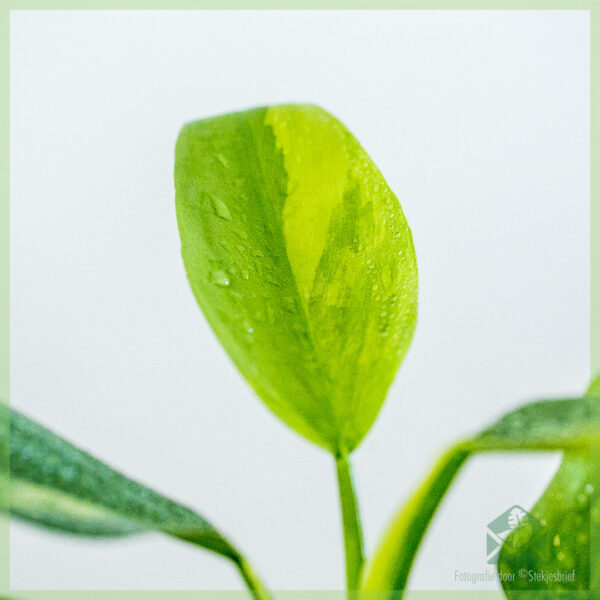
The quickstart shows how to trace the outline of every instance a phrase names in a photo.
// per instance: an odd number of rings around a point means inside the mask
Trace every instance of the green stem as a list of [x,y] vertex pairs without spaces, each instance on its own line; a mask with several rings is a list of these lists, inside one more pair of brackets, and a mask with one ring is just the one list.
[[239,557],[235,562],[245,582],[248,589],[251,593],[254,599],[255,600],[271,600],[271,596],[259,578],[253,570],[250,565],[243,557]]
[[359,578],[364,558],[363,549],[363,537],[358,504],[354,487],[350,463],[347,455],[341,454],[336,457],[336,466],[344,536],[347,587],[348,591],[357,590]]
[[460,469],[472,451],[470,443],[461,443],[452,448],[442,456],[429,476],[414,493],[392,521],[388,530],[363,575],[362,582],[362,589],[368,592],[388,590],[386,593],[376,596],[382,600],[402,600],[416,555],[430,523],[444,496]]

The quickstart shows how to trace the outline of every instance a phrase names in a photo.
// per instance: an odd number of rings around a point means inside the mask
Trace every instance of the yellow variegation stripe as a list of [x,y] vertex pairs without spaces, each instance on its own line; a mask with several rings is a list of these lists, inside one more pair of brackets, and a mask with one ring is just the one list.
[[9,487],[10,491],[11,507],[13,513],[28,519],[50,526],[57,527],[61,526],[64,530],[75,531],[79,534],[117,536],[130,534],[143,529],[130,521],[103,507],[80,499],[76,497],[48,487],[42,486],[22,480],[12,478]]
[[339,121],[318,107],[311,105],[285,105],[268,108],[264,123],[273,129],[277,147],[283,152],[284,166],[288,177],[287,195],[282,214],[283,229],[288,257],[302,300],[306,302],[309,298],[317,268],[327,242],[327,236],[332,210],[342,202],[350,165],[347,147],[347,133]]

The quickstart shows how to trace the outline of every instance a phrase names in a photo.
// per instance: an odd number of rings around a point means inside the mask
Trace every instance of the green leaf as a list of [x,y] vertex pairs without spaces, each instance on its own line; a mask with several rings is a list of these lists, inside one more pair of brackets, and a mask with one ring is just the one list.
[[[585,554],[585,546],[581,548],[582,538],[577,536],[585,531],[586,522],[580,518],[582,509],[588,514],[590,496],[594,488],[594,481],[590,487],[589,458],[590,445],[600,443],[600,420],[594,403],[589,396],[573,399],[540,401],[526,405],[508,414],[478,435],[453,447],[441,459],[427,480],[422,484],[398,513],[363,573],[361,589],[370,590],[389,591],[389,597],[399,598],[397,592],[405,589],[412,564],[429,523],[458,471],[472,453],[507,451],[564,451],[568,469],[558,474],[549,493],[550,502],[544,510],[545,516],[535,510],[531,513],[543,522],[561,524],[561,530],[570,531],[570,551],[563,557],[556,551],[553,556],[566,566],[578,555],[581,559]],[[573,509],[572,519],[566,517],[566,508]],[[503,562],[504,572],[509,567]]]
[[183,258],[193,292],[212,328],[234,362],[267,406],[293,429],[337,455],[347,454],[357,446],[375,419],[410,342],[416,322],[417,300],[417,265],[411,235],[399,203],[368,155],[340,122],[319,107],[308,105],[289,105],[260,108],[190,123],[184,127],[177,142],[175,166],[176,203]]
[[[600,553],[592,551],[592,540],[600,538],[600,504],[597,499],[600,481],[600,377],[591,384],[586,397],[579,401],[577,410],[562,414],[557,427],[564,437],[566,431],[579,440],[578,445],[566,447],[561,465],[547,489],[531,511],[531,515],[544,525],[545,542],[540,549],[540,544],[518,543],[523,527],[516,528],[507,539],[501,551],[498,566],[499,572],[516,574],[512,582],[508,579],[502,583],[508,599],[541,600],[554,598],[563,594],[578,593],[577,598],[594,599],[600,597]],[[536,573],[548,573],[559,577],[536,580]],[[527,577],[518,576],[523,569],[527,572]]]
[[[4,470],[0,475],[1,487],[9,489],[11,514],[25,520],[66,533],[96,537],[117,537],[148,531],[158,531],[212,551],[232,560],[240,570],[250,589],[264,591],[243,557],[225,537],[207,521],[192,510],[170,500],[114,470],[21,414],[0,405],[0,443],[6,443],[5,437],[10,433],[10,475]],[[255,598],[267,598],[267,596],[255,592]]]
[[506,415],[473,439],[471,445],[475,451],[497,451],[506,450],[513,451],[540,450],[555,451],[559,450],[578,451],[588,449],[591,439],[598,439],[600,435],[599,423],[592,410],[592,405],[589,397],[585,396],[580,398],[538,401],[525,405]]

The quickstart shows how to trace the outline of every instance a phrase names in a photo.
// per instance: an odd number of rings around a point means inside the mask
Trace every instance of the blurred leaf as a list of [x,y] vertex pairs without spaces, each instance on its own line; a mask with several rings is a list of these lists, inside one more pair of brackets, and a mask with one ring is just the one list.
[[[455,446],[444,455],[429,477],[417,490],[397,514],[363,574],[361,587],[365,590],[391,591],[389,596],[398,599],[397,591],[404,590],[418,548],[434,513],[461,466],[471,454],[481,452],[516,451],[563,450],[566,457],[578,457],[569,463],[569,469],[555,480],[555,492],[577,502],[574,506],[578,509],[588,504],[592,490],[585,457],[589,455],[590,444],[600,442],[600,420],[596,411],[592,411],[590,397],[573,399],[540,401],[526,405],[508,414],[478,435]],[[544,518],[540,512],[536,516],[549,522],[554,519],[559,520],[564,506],[553,505]],[[572,528],[578,545],[581,541],[577,536],[585,524],[576,518],[567,522],[565,513],[565,529]],[[519,525],[513,535],[519,535]],[[570,562],[561,558],[566,566]]]
[[[600,452],[600,377],[589,386],[587,397],[577,402],[577,410],[560,415],[557,426],[563,436],[569,433],[575,438],[578,429],[580,443],[575,447],[566,446],[561,465],[547,489],[531,511],[531,515],[543,525],[546,543],[540,548],[539,544],[521,544],[517,541],[521,528],[515,529],[507,539],[501,551],[498,566],[500,572],[514,574],[513,581],[506,580],[502,585],[508,599],[543,600],[577,593],[577,598],[594,599],[600,597],[600,556],[597,549],[593,552],[593,539],[600,540],[600,505],[598,501]],[[551,579],[539,578],[538,573],[551,574]],[[518,576],[523,569],[528,573],[526,577]]]
[[66,533],[97,537],[123,536],[146,531],[159,531],[222,555],[232,560],[238,567],[247,581],[254,577],[244,559],[228,540],[207,521],[195,512],[162,496],[146,487],[128,478],[22,415],[0,404],[0,443],[5,443],[6,436],[10,431],[10,482],[6,470],[0,474],[0,481],[5,489],[9,489],[11,514],[25,520]]
[[289,105],[255,109],[191,123],[184,127],[177,142],[175,168],[176,200],[183,258],[192,289],[208,321],[238,368],[271,410],[296,431],[336,454],[347,454],[357,446],[374,421],[411,340],[416,321],[417,299],[417,266],[411,235],[398,201],[365,151],[339,121],[323,110],[312,105]]

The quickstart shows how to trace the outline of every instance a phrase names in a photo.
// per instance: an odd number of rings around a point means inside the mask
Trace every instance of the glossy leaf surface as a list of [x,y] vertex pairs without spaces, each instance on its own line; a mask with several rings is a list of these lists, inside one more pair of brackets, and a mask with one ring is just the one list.
[[290,105],[256,109],[190,123],[184,127],[177,142],[175,172],[177,214],[184,262],[193,292],[211,326],[238,368],[270,409],[296,431],[335,454],[346,454],[356,447],[373,423],[409,344],[415,326],[417,303],[417,268],[411,234],[398,201],[365,151],[341,123],[322,109],[309,105]]

